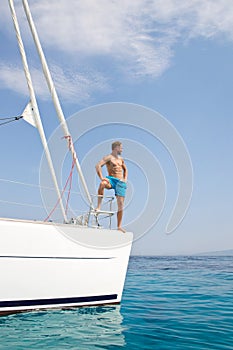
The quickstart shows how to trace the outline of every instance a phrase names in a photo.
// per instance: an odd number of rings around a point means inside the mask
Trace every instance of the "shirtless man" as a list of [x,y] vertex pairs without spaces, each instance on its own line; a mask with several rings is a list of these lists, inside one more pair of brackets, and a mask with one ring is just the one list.
[[[123,208],[125,195],[127,184],[126,184],[128,172],[126,166],[122,157],[121,156],[123,148],[121,142],[116,141],[112,143],[112,153],[106,156],[101,160],[97,163],[96,168],[97,173],[101,181],[98,191],[98,204],[96,210],[100,210],[101,205],[102,201],[102,197],[104,193],[104,189],[114,189],[117,200],[118,209],[117,216],[117,224],[118,230],[123,231],[121,232],[126,232],[122,227]],[[102,174],[102,168],[105,164],[108,172],[108,175],[105,179]]]

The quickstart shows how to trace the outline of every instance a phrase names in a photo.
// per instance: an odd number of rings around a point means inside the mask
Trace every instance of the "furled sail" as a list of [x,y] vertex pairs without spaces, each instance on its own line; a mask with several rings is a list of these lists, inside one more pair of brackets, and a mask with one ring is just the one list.
[[23,119],[30,124],[35,127],[37,127],[36,125],[35,118],[32,105],[31,106],[31,102],[29,102],[22,113]]

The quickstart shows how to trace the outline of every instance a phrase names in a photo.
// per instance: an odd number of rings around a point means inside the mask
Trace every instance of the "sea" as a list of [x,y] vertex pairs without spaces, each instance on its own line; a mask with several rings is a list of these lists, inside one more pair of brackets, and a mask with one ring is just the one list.
[[86,307],[67,310],[55,310],[24,313],[0,317],[0,349],[10,349],[14,350],[29,349],[77,349],[81,350],[114,349],[135,349],[161,350],[174,349],[185,350],[192,349],[205,350],[222,350],[233,349],[233,256],[166,256],[162,257],[131,257],[130,261],[121,305],[111,306]]

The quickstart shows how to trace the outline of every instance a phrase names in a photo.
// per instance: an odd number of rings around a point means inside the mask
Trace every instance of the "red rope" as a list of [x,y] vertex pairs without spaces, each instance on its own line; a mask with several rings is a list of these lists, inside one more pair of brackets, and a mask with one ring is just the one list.
[[[53,214],[62,198],[67,186],[69,185],[68,196],[67,197],[65,213],[67,214],[68,209],[68,205],[70,197],[70,195],[72,184],[72,177],[75,164],[75,158],[73,154],[72,153],[72,157],[73,159],[71,168],[70,173],[67,179],[64,187],[61,194],[56,203],[54,207],[44,221],[46,222],[51,216]],[[71,145],[72,139],[71,141],[71,136],[66,136],[63,138],[68,138],[69,146],[70,150],[71,149]]]
[[69,177],[69,188],[67,198],[65,213],[67,214],[68,210],[68,205],[70,197],[70,195],[72,184],[72,179],[73,171],[75,164],[75,160],[73,159],[71,171]]

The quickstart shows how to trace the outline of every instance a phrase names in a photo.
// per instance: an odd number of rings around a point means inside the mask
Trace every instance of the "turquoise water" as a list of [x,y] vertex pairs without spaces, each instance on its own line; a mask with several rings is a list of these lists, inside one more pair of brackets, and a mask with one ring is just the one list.
[[16,350],[25,349],[128,349],[156,349],[160,350],[173,349],[185,350],[190,349],[217,349],[233,349],[233,257],[203,257],[131,257],[121,306],[97,307],[82,308],[71,310],[46,311],[12,315],[0,318],[0,349],[12,349]]

